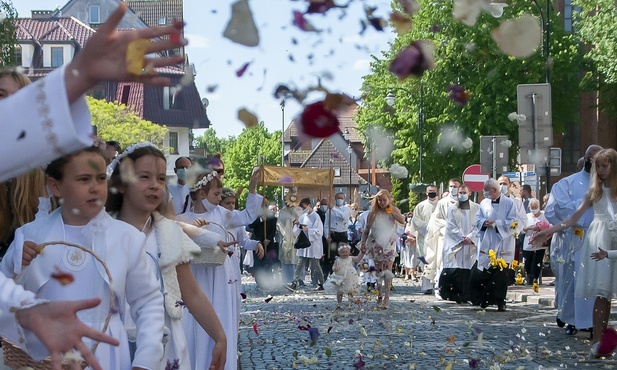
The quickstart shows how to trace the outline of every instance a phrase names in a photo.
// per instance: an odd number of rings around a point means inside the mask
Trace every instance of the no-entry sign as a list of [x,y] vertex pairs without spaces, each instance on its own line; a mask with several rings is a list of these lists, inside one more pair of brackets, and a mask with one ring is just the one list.
[[490,174],[481,172],[481,164],[473,164],[466,168],[463,173],[462,179],[465,184],[469,186],[472,191],[478,192],[483,191],[484,182],[490,178]]

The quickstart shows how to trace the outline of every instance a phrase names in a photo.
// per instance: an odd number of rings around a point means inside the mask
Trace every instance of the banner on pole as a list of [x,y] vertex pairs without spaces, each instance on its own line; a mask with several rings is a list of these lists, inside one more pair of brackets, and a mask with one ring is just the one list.
[[291,167],[267,166],[262,166],[262,172],[261,181],[259,185],[270,186],[299,187],[322,187],[327,188],[333,186],[334,175],[334,171],[330,169],[295,168]]

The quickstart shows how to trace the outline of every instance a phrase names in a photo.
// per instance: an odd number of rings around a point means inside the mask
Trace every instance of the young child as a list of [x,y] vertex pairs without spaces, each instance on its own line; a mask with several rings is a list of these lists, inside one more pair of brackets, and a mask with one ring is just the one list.
[[[201,288],[210,300],[223,327],[228,340],[225,370],[237,370],[237,350],[241,296],[241,283],[238,259],[232,256],[226,259],[223,265],[216,266],[204,264],[191,263],[191,269]],[[249,224],[257,218],[263,198],[255,192],[259,171],[254,171],[249,187],[249,194],[244,211],[230,211],[220,206],[222,190],[222,184],[216,171],[211,171],[198,176],[197,181],[191,188],[191,196],[193,200],[193,210],[179,215],[178,220],[204,227],[209,221],[218,224],[229,230]],[[188,342],[192,369],[204,369],[210,367],[212,349],[215,342],[200,328],[192,315],[183,315],[182,323]],[[228,236],[227,232],[215,225],[207,226],[219,235],[222,240],[227,240]]]
[[364,256],[365,250],[361,250],[359,256],[351,256],[351,247],[347,244],[341,244],[338,249],[338,255],[335,260],[333,266],[333,275],[330,276],[328,280],[329,282],[328,286],[331,286],[337,295],[337,309],[341,309],[342,303],[343,295],[348,294],[350,299],[359,286],[358,274],[353,264],[361,261]]
[[[107,210],[116,214],[117,218],[131,225],[146,235],[146,252],[155,262],[157,269],[155,276],[162,280],[165,314],[165,327],[170,331],[165,344],[163,361],[158,368],[162,370],[177,363],[180,369],[190,369],[190,364],[187,344],[181,323],[182,309],[185,305],[204,330],[214,339],[215,343],[212,354],[212,366],[218,370],[224,367],[227,346],[225,333],[208,299],[201,290],[190,269],[189,262],[201,250],[183,231],[175,222],[164,217],[160,213],[166,205],[166,160],[164,154],[148,141],[130,146],[111,163],[113,171],[110,180],[110,192],[108,196]],[[205,230],[202,232],[210,234],[211,244],[215,246],[219,239],[219,235]],[[123,173],[134,173],[134,177],[122,176]]]
[[[61,206],[46,217],[27,224],[17,230],[14,240],[1,264],[2,271],[9,276],[16,274],[16,282],[39,296],[53,301],[100,297],[103,301],[98,307],[78,313],[79,318],[90,327],[101,330],[110,310],[110,306],[115,307],[106,332],[121,341],[119,348],[100,343],[95,354],[103,369],[124,370],[132,368],[158,369],[162,359],[163,349],[162,341],[164,320],[163,299],[154,273],[152,260],[145,255],[145,236],[133,227],[108,215],[103,207],[107,198],[106,165],[102,150],[98,148],[88,148],[59,158],[47,166],[48,185],[55,197],[59,198]],[[124,306],[125,302],[130,305],[130,314],[136,325],[137,351],[131,365],[127,335],[118,308]],[[67,246],[49,245],[42,254],[38,244],[53,241],[63,241],[79,245],[91,250],[106,263],[113,281],[112,287],[104,269],[93,256],[77,248]],[[65,276],[73,282],[64,286],[61,279],[54,278],[58,273]],[[115,302],[110,302],[110,289],[115,293]],[[88,348],[93,344],[89,341],[83,341]]]
[[607,255],[612,257],[617,250],[616,239],[614,232],[615,218],[617,207],[617,171],[612,171],[612,167],[617,165],[617,152],[613,149],[603,149],[596,154],[591,170],[590,187],[581,204],[570,218],[543,231],[539,231],[534,238],[534,244],[540,245],[549,238],[551,234],[574,226],[589,207],[593,207],[594,213],[594,218],[583,238],[583,256],[589,256],[581,264],[581,270],[576,279],[576,285],[575,296],[594,298],[592,352],[597,355],[597,345],[603,332],[607,329],[611,308],[611,299],[617,292],[617,272],[613,259],[604,259]]

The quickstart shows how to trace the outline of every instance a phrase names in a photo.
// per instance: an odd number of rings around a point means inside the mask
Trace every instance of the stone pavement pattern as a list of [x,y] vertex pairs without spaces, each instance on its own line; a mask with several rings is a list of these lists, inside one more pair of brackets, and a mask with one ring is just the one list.
[[[434,296],[423,295],[418,286],[396,279],[389,310],[376,310],[376,296],[372,294],[357,294],[357,302],[348,306],[344,297],[344,309],[335,311],[336,299],[334,294],[314,292],[308,287],[295,293],[280,290],[265,292],[256,289],[252,279],[244,277],[246,297],[242,307],[239,342],[239,369],[348,369],[361,368],[358,355],[361,354],[365,369],[506,369],[617,368],[617,363],[611,360],[596,360],[589,357],[589,333],[580,331],[576,336],[568,336],[555,323],[556,309],[552,307],[553,288],[543,285],[537,295],[528,287],[512,287],[509,298],[525,298],[528,302],[508,302],[508,312],[497,312],[495,306],[486,309],[436,300]],[[308,325],[319,330],[320,335],[315,345],[311,346],[308,332],[298,327]]]

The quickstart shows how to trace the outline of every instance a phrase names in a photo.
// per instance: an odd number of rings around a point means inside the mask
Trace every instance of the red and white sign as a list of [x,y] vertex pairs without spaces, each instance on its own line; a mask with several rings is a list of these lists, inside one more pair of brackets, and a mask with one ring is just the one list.
[[481,164],[475,164],[466,168],[463,173],[462,179],[465,184],[469,186],[472,191],[479,192],[483,191],[484,182],[490,178],[490,174],[481,172]]

